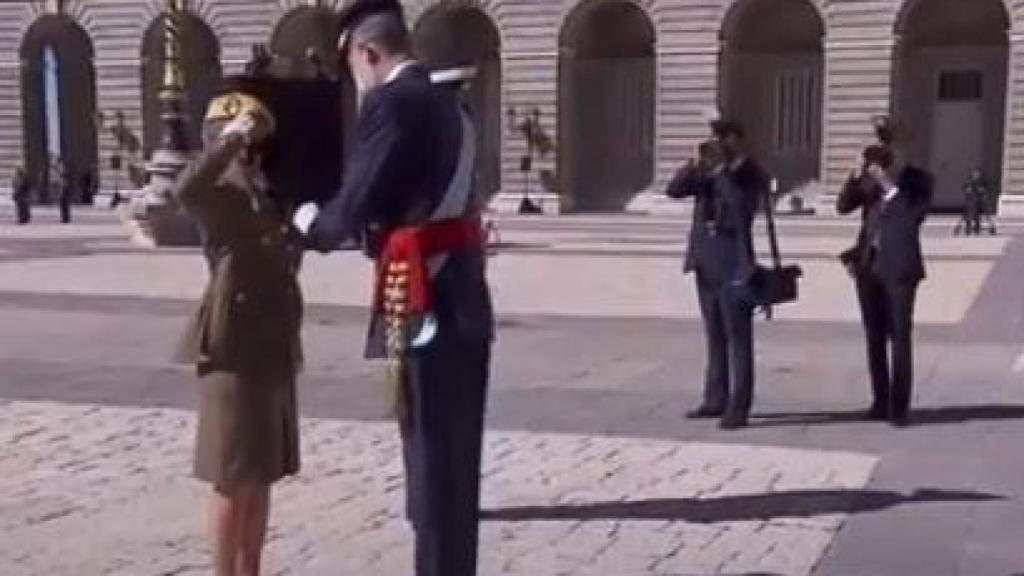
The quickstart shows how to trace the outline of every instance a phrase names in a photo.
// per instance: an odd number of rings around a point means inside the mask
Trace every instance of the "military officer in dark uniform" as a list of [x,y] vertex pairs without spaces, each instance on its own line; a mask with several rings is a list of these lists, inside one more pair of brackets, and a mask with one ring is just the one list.
[[862,225],[855,246],[843,253],[841,259],[855,281],[866,336],[868,364],[874,399],[868,413],[869,419],[890,420],[894,425],[903,426],[908,423],[912,394],[913,362],[912,330],[917,288],[926,275],[920,241],[920,230],[929,210],[932,192],[930,175],[912,165],[898,166],[890,146],[873,144],[864,150],[862,168],[850,176],[837,200],[837,212],[845,215],[861,209]]
[[667,194],[673,198],[695,198],[694,213],[684,271],[695,273],[701,312],[706,334],[707,356],[703,404],[688,415],[694,418],[721,418],[722,429],[738,429],[747,424],[752,402],[754,379],[754,362],[752,316],[754,304],[749,285],[757,267],[750,230],[760,202],[767,198],[768,190],[767,178],[755,161],[744,154],[742,146],[743,131],[735,122],[719,121],[712,124],[716,139],[700,146],[698,161],[685,166],[668,185]]
[[242,77],[228,79],[223,93],[211,102],[204,124],[204,152],[184,171],[173,190],[175,198],[203,229],[204,246],[210,272],[208,284],[179,354],[179,360],[196,364],[200,393],[195,475],[212,486],[210,510],[216,576],[260,574],[260,560],[268,521],[271,484],[299,470],[299,434],[295,382],[301,363],[300,328],[303,304],[297,277],[305,239],[291,226],[292,206],[283,191],[275,189],[265,170],[264,155],[280,121],[267,105],[271,99],[264,82]]
[[338,197],[324,206],[319,214],[309,205],[300,210],[295,223],[307,229],[311,243],[326,251],[355,236],[377,262],[378,277],[367,349],[369,358],[387,358],[389,384],[393,388],[404,447],[408,496],[407,509],[415,535],[415,563],[417,576],[468,576],[476,574],[477,564],[481,448],[493,326],[491,303],[484,272],[483,234],[472,191],[475,151],[474,129],[453,91],[432,84],[426,70],[410,56],[410,38],[399,2],[357,0],[343,16],[344,37],[340,46],[360,92],[360,108],[355,137]]

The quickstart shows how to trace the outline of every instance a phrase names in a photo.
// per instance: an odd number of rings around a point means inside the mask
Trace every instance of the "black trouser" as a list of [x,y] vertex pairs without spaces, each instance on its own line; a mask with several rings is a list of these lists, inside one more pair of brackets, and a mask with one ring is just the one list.
[[471,576],[476,575],[480,508],[480,469],[490,350],[490,344],[468,344],[445,334],[443,329],[426,348],[414,351],[410,359],[406,395],[409,411],[401,426],[407,485],[407,512],[415,532],[415,560],[417,576]]
[[71,209],[71,199],[69,194],[63,194],[59,202],[60,219],[62,223],[66,224],[70,223],[72,218]]
[[28,224],[31,219],[31,208],[28,199],[24,198],[15,198],[17,224]]
[[981,219],[984,207],[982,198],[976,194],[967,194],[965,200],[964,218],[965,224],[965,231],[966,235],[980,235],[981,229]]
[[[907,415],[911,405],[913,370],[913,349],[912,340],[913,318],[918,282],[892,282],[884,280],[872,273],[861,273],[856,277],[857,291],[867,343],[867,354],[875,408],[886,410],[891,417],[903,417]],[[890,345],[892,360],[891,369],[889,364]]]
[[697,286],[706,339],[707,360],[705,376],[704,405],[713,410],[724,410],[730,414],[746,416],[751,411],[754,380],[754,365],[752,307],[745,288],[708,281],[697,274]]

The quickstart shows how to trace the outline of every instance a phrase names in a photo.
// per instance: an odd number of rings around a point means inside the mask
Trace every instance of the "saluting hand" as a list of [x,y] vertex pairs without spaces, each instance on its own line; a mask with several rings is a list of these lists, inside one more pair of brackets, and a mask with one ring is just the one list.
[[271,132],[271,123],[260,115],[249,113],[245,113],[237,116],[226,125],[221,133],[221,138],[226,139],[241,137],[247,146],[255,143],[260,142],[269,136]]
[[240,138],[248,144],[251,140],[250,134],[255,124],[255,118],[250,114],[242,114],[237,116],[228,123],[225,126],[221,132],[220,137],[225,140],[230,140],[234,138]]

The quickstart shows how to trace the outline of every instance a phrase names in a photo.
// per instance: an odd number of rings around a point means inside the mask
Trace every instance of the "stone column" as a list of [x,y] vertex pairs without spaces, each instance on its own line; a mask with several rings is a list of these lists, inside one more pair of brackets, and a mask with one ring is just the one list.
[[819,214],[833,214],[836,195],[852,169],[858,165],[861,150],[875,139],[871,122],[872,116],[890,113],[892,90],[893,59],[896,41],[891,34],[891,27],[886,24],[860,29],[861,36],[827,37],[825,41],[824,122],[822,161],[822,180],[826,189],[818,197],[816,208]]
[[[500,213],[518,213],[521,207],[529,184],[529,201],[545,213],[559,213],[562,209],[562,196],[546,189],[541,177],[542,171],[557,175],[558,148],[558,58],[555,52],[521,53],[513,49],[502,54],[504,115],[501,189],[489,203],[490,210]],[[543,154],[527,138],[522,128],[525,122],[534,124],[542,139],[546,137],[554,147]],[[522,159],[530,154],[532,148],[533,154],[529,173],[522,172]]]
[[198,229],[194,221],[182,212],[169,193],[178,175],[192,157],[186,133],[187,116],[184,110],[186,80],[181,60],[182,11],[179,0],[169,0],[163,17],[164,27],[164,48],[165,54],[163,86],[159,97],[162,108],[160,145],[154,152],[147,169],[149,184],[143,189],[142,194],[132,205],[131,218],[134,242],[150,247],[169,246],[189,246],[198,245],[200,241]]
[[1004,134],[1002,183],[999,210],[1000,215],[1014,217],[1024,216],[1024,76],[1021,72],[1024,67],[1024,33],[1016,32],[1010,34],[1006,112]]
[[[520,169],[520,160],[527,151],[526,139],[509,128],[509,109],[514,110],[519,121],[532,115],[535,108],[539,113],[539,121],[545,135],[551,138],[554,145],[558,146],[558,58],[559,32],[572,1],[534,0],[517,0],[513,2],[499,2],[497,11],[493,13],[501,34],[502,117],[501,178],[501,189],[490,202],[489,209],[504,213],[518,212],[525,187],[525,178]],[[557,187],[549,193],[539,182],[543,170],[557,181],[557,161],[559,152],[557,148],[541,158],[535,158],[530,185],[530,198],[548,213],[558,212],[561,208]],[[479,5],[494,5],[494,2],[480,2]]]
[[[698,144],[710,137],[709,116],[718,109],[719,59],[722,48],[714,34],[705,31],[659,29],[657,60],[656,88],[655,169],[654,178],[648,191],[635,198],[628,207],[628,211],[664,215],[682,215],[689,212],[693,203],[669,199],[664,194],[664,190],[676,171],[694,156]],[[696,17],[686,7],[679,7],[674,15],[682,21],[690,21],[710,30],[712,26]]]

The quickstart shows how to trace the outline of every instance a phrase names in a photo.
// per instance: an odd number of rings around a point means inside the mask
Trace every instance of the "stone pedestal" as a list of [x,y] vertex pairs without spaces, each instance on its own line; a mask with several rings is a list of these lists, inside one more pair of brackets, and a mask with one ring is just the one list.
[[171,195],[171,188],[181,171],[190,159],[189,154],[158,149],[154,154],[148,170],[150,174],[150,182],[142,191],[140,196],[132,202],[130,213],[130,223],[132,230],[132,239],[134,243],[149,247],[196,246],[200,245],[200,236],[198,227],[194,221],[182,212]]
[[1002,194],[999,199],[998,206],[998,216],[1005,218],[1020,218],[1024,217],[1024,195],[1012,194]]
[[839,215],[836,209],[836,203],[838,195],[839,194],[830,192],[817,196],[812,205],[815,210],[816,215],[827,217],[838,217]]
[[[488,208],[493,212],[500,214],[519,214],[524,195],[520,192],[500,192],[488,203]],[[562,211],[561,201],[558,195],[546,192],[530,193],[529,199],[536,206],[540,208],[543,214],[560,214]]]
[[663,192],[660,193],[651,188],[635,196],[626,206],[626,212],[633,214],[642,214],[660,216],[684,216],[690,213],[692,208],[693,200],[678,200],[667,197]]
[[835,195],[831,195],[823,182],[815,180],[803,184],[785,193],[775,204],[775,211],[777,215],[796,216],[830,215],[835,213]]
[[186,113],[185,74],[182,64],[183,23],[184,3],[180,0],[166,0],[166,9],[161,17],[164,30],[164,78],[159,98],[161,105],[161,141],[147,168],[149,183],[142,191],[140,197],[132,202],[129,224],[134,242],[147,247],[180,246],[196,246],[200,244],[200,235],[197,225],[179,209],[171,195],[171,189],[178,176],[191,158],[187,133],[188,118]]

